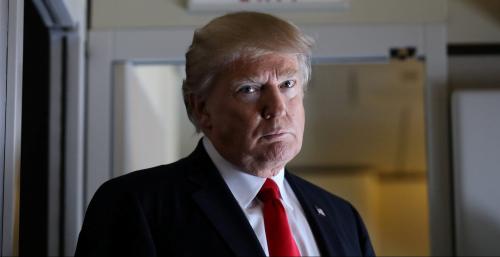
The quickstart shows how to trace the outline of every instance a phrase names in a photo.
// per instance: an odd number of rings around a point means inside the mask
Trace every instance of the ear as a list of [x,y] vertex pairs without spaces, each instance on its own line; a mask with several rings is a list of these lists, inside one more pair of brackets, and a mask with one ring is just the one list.
[[211,121],[211,117],[209,112],[207,109],[206,99],[202,99],[202,98],[193,94],[192,93],[189,97],[190,104],[192,108],[192,113],[197,122],[200,127],[201,130],[206,134],[212,127]]

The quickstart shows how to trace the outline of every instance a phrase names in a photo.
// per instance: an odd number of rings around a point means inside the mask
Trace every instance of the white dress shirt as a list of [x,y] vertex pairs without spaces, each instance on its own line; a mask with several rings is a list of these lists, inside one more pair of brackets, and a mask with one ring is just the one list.
[[[204,137],[203,142],[205,148],[209,156],[219,171],[230,190],[245,214],[259,241],[266,255],[269,255],[262,210],[263,204],[256,196],[265,182],[266,178],[258,177],[242,171],[226,160],[219,154],[208,138]],[[301,255],[306,256],[319,256],[320,254],[316,242],[301,206],[293,191],[288,183],[284,178],[284,168],[277,175],[271,178],[278,186],[280,191],[282,204],[285,208],[290,228]]]

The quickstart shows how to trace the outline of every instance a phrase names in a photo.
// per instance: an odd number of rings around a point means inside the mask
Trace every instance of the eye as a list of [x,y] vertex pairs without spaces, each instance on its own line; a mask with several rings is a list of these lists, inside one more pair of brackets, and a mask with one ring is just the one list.
[[239,93],[246,94],[250,94],[254,93],[258,91],[258,88],[255,86],[249,85],[245,85],[240,87],[239,87],[237,91]]
[[286,80],[286,81],[282,83],[282,87],[287,88],[291,88],[295,86],[296,82],[297,81],[291,80]]

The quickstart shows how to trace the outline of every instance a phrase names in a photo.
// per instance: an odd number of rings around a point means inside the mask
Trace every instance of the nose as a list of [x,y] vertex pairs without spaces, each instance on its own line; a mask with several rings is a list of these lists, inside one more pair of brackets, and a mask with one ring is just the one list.
[[268,119],[281,117],[285,115],[287,106],[285,94],[284,96],[278,87],[270,87],[263,93],[263,97],[261,98],[262,102],[262,110],[261,114],[264,119]]

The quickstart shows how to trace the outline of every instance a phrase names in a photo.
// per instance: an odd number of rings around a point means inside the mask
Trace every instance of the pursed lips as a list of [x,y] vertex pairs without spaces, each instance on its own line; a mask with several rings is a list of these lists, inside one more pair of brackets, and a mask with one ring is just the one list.
[[262,138],[267,139],[274,139],[282,137],[287,135],[291,135],[293,134],[291,131],[287,130],[278,129],[280,130],[276,130],[269,132],[267,132],[262,135]]

